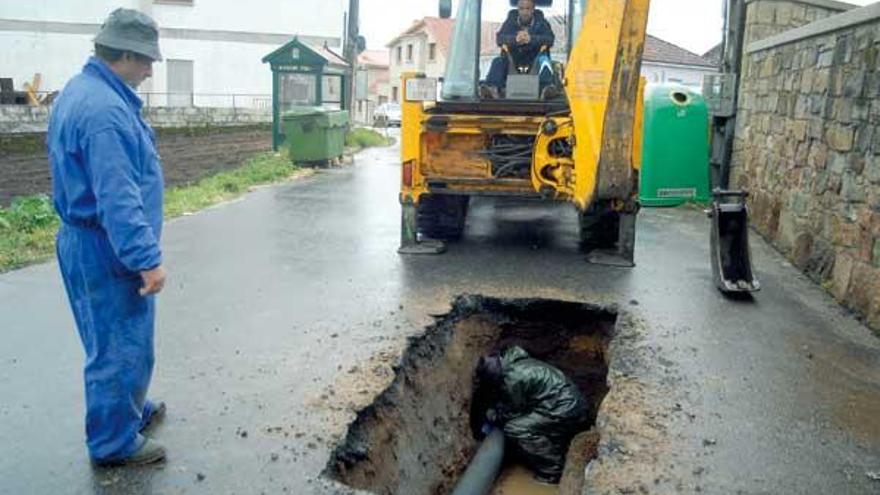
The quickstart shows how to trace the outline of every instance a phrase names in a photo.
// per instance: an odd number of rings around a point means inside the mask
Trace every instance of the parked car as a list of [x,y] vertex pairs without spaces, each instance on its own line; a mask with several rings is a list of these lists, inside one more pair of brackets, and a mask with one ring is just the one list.
[[394,126],[399,127],[401,124],[401,109],[399,104],[395,103],[382,103],[375,111],[373,117],[373,123],[374,127],[387,127]]

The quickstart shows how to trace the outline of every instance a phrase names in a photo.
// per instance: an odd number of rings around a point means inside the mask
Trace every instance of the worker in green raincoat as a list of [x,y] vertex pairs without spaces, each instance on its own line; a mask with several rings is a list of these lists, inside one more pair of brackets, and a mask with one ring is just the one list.
[[471,424],[476,434],[487,422],[503,428],[507,440],[514,450],[535,473],[536,480],[549,483],[558,483],[564,468],[567,450],[572,437],[585,428],[589,413],[588,405],[577,385],[560,370],[544,362],[533,358],[521,347],[513,346],[495,354],[481,358],[477,366],[474,396],[471,412]]

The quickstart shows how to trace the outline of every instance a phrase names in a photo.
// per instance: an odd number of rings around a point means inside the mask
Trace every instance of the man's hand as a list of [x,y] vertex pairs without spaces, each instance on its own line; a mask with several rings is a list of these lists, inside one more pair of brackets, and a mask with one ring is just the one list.
[[531,37],[527,30],[522,30],[517,33],[516,42],[520,45],[525,45],[531,42]]
[[144,297],[158,293],[163,289],[166,279],[166,272],[162,265],[151,270],[144,271],[140,273],[144,285],[139,290],[139,294]]

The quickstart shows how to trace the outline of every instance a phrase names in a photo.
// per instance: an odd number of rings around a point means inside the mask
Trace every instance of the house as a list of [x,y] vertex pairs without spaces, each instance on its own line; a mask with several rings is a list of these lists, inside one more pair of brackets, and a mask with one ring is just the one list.
[[[403,71],[414,71],[423,73],[430,77],[442,77],[445,69],[445,62],[452,40],[455,20],[426,17],[416,22],[388,44],[390,60],[389,73],[390,101],[399,101],[400,91],[400,76]],[[701,86],[703,74],[718,73],[716,65],[696,54],[648,34],[643,59],[642,75],[650,82],[677,82],[688,85]],[[487,74],[492,59],[498,55],[499,51],[495,43],[495,35],[502,25],[498,22],[484,22],[481,31],[481,45],[480,66],[482,75]],[[556,36],[556,42],[551,51],[554,60],[565,60],[568,45],[565,19],[561,16],[549,16],[548,20]]]
[[703,58],[714,66],[720,68],[722,63],[724,47],[723,41],[702,55],[702,59]]
[[446,57],[448,50],[451,45],[454,23],[454,19],[444,19],[433,17],[427,17],[417,21],[409,28],[387,44],[389,56],[389,101],[400,102],[400,80],[402,72],[413,71],[423,73],[429,77],[442,77],[446,63]]
[[372,123],[374,110],[380,105],[389,101],[389,56],[386,50],[366,50],[359,55],[355,78],[355,93],[353,113],[353,119],[357,122],[365,124]]
[[273,77],[261,60],[264,55],[290,40],[294,35],[313,46],[328,46],[341,53],[344,42],[348,0],[297,0],[295,8],[276,0],[251,0],[247,2],[233,2],[182,0],[118,0],[114,2],[94,2],[62,0],[43,0],[39,2],[4,2],[0,20],[0,77],[12,77],[18,89],[38,73],[42,75],[41,91],[58,91],[80,69],[93,48],[93,38],[110,12],[117,7],[136,8],[153,17],[160,26],[160,44],[165,60],[155,64],[153,77],[143,83],[139,90],[147,104],[181,106],[260,106],[270,104]]
[[702,85],[703,75],[714,74],[719,72],[718,64],[690,51],[673,44],[650,35],[648,35],[643,56],[642,73],[649,83],[663,83],[668,82],[677,83],[700,88]]

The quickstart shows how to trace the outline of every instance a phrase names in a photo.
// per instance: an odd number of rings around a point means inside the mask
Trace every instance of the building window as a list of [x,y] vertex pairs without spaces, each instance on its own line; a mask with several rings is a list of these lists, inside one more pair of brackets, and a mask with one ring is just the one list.
[[412,62],[413,58],[413,45],[408,43],[407,48],[407,59],[406,57],[407,62]]
[[166,62],[166,68],[168,99],[168,106],[175,107],[185,107],[194,105],[194,63],[190,60],[180,60],[168,59]]
[[402,62],[402,46],[398,46],[396,50],[396,59],[398,63]]
[[398,102],[398,87],[394,86],[396,87],[392,87],[392,101],[394,102]]
[[429,57],[428,57],[430,61],[435,61],[436,59],[436,43],[430,43],[429,46]]

